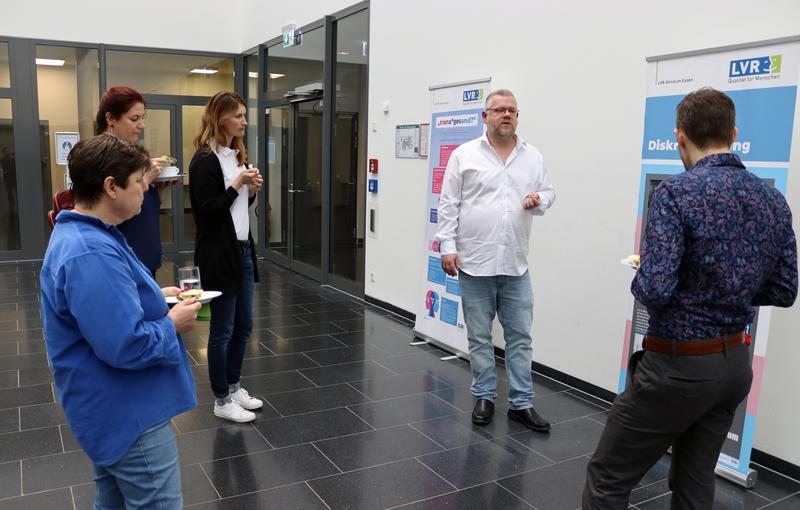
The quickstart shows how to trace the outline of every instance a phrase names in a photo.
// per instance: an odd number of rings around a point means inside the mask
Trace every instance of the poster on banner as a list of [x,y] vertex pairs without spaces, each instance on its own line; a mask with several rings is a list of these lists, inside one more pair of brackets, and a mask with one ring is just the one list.
[[438,204],[445,172],[451,154],[460,145],[483,135],[484,127],[482,119],[483,103],[489,92],[490,79],[483,79],[452,85],[431,87],[432,107],[432,118],[429,127],[428,174],[424,215],[425,221],[425,241],[421,255],[424,262],[416,308],[415,335],[437,344],[450,351],[463,356],[468,355],[468,345],[461,304],[461,295],[458,279],[446,275],[442,268],[438,242],[436,238],[438,227]]
[[[785,195],[788,178],[800,62],[800,41],[789,42],[755,44],[748,48],[721,49],[689,56],[653,59],[648,62],[645,113],[634,253],[639,253],[652,195],[661,181],[684,171],[674,134],[676,107],[685,95],[702,87],[713,87],[726,93],[735,103],[738,135],[730,150],[739,156],[749,171]],[[753,487],[757,474],[749,467],[757,417],[759,396],[770,326],[771,307],[761,307],[747,330],[753,341],[750,346],[753,372],[753,384],[748,398],[739,405],[718,461],[717,473],[746,487]],[[640,348],[649,323],[647,309],[634,299],[632,310],[626,321],[618,390],[622,392],[625,388],[629,356]]]

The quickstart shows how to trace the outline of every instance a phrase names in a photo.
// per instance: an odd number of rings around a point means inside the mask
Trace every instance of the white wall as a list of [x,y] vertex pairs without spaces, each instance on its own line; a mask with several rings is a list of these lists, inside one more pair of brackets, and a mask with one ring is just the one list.
[[357,3],[359,0],[279,0],[275,1],[253,0],[242,0],[244,16],[241,38],[241,47],[243,51],[280,35],[282,27],[294,23],[298,28]]
[[[483,1],[437,2],[410,0],[403,2],[374,1],[371,6],[370,47],[370,125],[375,121],[377,132],[369,132],[369,157],[380,158],[379,230],[377,240],[368,237],[366,272],[375,271],[375,282],[367,281],[365,294],[414,312],[423,257],[427,161],[394,159],[394,125],[430,121],[429,85],[492,76],[492,86],[510,88],[517,94],[520,110],[519,134],[542,151],[559,196],[554,208],[544,217],[535,219],[530,259],[536,300],[534,319],[534,356],[537,361],[609,390],[616,389],[626,317],[631,303],[628,290],[632,272],[617,262],[633,248],[643,125],[646,57],[799,34],[800,4],[789,0],[755,4],[742,0],[703,2],[677,0],[662,8],[631,0],[616,2],[611,10],[606,3],[583,1],[505,3],[508,8],[491,10]],[[800,357],[800,344],[795,337],[800,328],[800,307],[775,311],[755,447],[793,463],[800,464],[800,445],[793,433],[800,428],[795,364]],[[789,185],[790,203],[800,212],[800,193],[794,177]],[[383,114],[381,104],[390,100],[390,113]],[[800,169],[797,162],[790,171],[796,176]]]
[[105,0],[84,0],[68,3],[51,0],[14,2],[5,8],[0,20],[0,34],[4,36],[149,47],[237,53],[241,51],[242,26],[244,17],[243,0],[231,0],[224,2],[209,0],[139,0],[135,2],[113,2]]

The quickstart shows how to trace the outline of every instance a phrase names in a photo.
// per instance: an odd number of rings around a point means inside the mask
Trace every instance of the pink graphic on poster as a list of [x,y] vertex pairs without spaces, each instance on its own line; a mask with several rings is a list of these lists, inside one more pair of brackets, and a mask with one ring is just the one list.
[[444,176],[446,168],[433,168],[432,187],[431,192],[434,194],[441,194],[441,190]]
[[440,161],[439,165],[442,167],[446,167],[449,161],[449,159],[452,153],[460,144],[455,144],[451,145],[440,145]]

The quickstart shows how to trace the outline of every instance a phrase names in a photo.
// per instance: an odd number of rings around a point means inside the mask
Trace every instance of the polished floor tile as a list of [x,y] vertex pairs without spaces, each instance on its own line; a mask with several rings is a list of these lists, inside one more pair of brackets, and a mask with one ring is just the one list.
[[255,422],[257,428],[275,448],[279,448],[370,430],[373,428],[346,408],[333,409]]
[[351,410],[375,428],[381,428],[460,413],[459,410],[429,394],[421,394],[401,397],[370,403],[350,406]]
[[[173,419],[180,456],[184,504],[189,508],[234,510],[256,508],[305,509],[513,509],[524,508],[577,510],[585,476],[585,466],[605,423],[610,404],[538,373],[534,374],[535,408],[554,423],[550,435],[532,432],[506,417],[508,385],[503,359],[497,358],[498,396],[494,420],[484,427],[471,424],[470,363],[461,359],[441,361],[448,354],[432,344],[409,345],[415,340],[411,321],[265,262],[259,263],[262,280],[257,286],[254,307],[256,328],[249,342],[240,382],[265,403],[252,424],[236,424],[213,416],[206,352],[209,322],[200,322],[182,338],[189,352],[200,406]],[[45,350],[37,288],[38,266],[27,263],[0,265],[0,508],[91,510],[94,498],[91,466],[53,397],[52,378]],[[718,479],[716,509],[770,508],[774,510],[800,509],[800,483],[759,467],[759,484],[751,491]],[[643,478],[631,495],[637,510],[668,507],[670,498],[666,479],[671,458],[665,455]],[[176,266],[192,263],[191,256],[170,256],[157,276],[165,284],[174,282]]]
[[227,498],[211,502],[188,506],[192,510],[248,510],[264,508],[310,510],[329,510],[326,506],[306,483],[298,483],[291,485]]
[[536,452],[552,460],[557,462],[593,453],[603,431],[603,426],[587,418],[580,418],[572,421],[559,423],[552,426],[550,433],[546,434],[530,431],[514,434],[510,437]]
[[21,495],[21,472],[20,461],[14,461],[0,464],[0,500]]
[[79,450],[73,452],[22,460],[22,485],[24,493],[30,493],[37,492],[91,482],[93,478],[93,467],[91,462],[84,452]]
[[581,506],[581,497],[585,480],[585,471],[588,460],[585,456],[580,458],[531,471],[497,481],[500,485],[529,503],[538,509],[559,510],[575,510]]
[[8,432],[15,432],[20,430],[19,421],[19,408],[9,408],[7,409],[0,409],[0,434]]
[[440,451],[443,449],[433,441],[407,425],[397,427],[366,432],[315,442],[316,446],[338,467],[343,471],[349,471],[405,459]]
[[51,454],[60,453],[62,450],[61,438],[58,427],[49,427],[45,428],[0,434],[0,463],[10,461]]
[[193,464],[231,457],[239,456],[271,449],[270,445],[258,431],[251,427],[226,426],[206,430],[177,434],[176,439],[179,452],[179,457],[181,465]]
[[335,474],[340,471],[311,445],[301,445],[221,460],[202,464],[203,469],[222,498],[273,488]]
[[341,407],[371,401],[368,397],[347,384],[336,385],[314,388],[270,395],[266,398],[269,404],[281,414],[285,416]]
[[295,353],[307,351],[314,351],[322,349],[327,349],[339,347],[343,347],[345,345],[328,335],[317,336],[291,339],[278,339],[260,342],[271,351],[276,354],[282,354]]
[[492,482],[410,504],[397,507],[397,510],[438,510],[447,509],[470,510],[486,510],[488,506],[493,509],[512,510],[531,510],[533,507],[496,483]]
[[301,373],[316,384],[321,386],[386,376],[395,375],[392,371],[380,365],[373,360],[355,362],[301,370]]
[[439,390],[451,388],[450,385],[426,372],[415,372],[405,374],[351,382],[350,385],[374,400],[382,400],[400,396],[409,395],[426,392],[434,392]]
[[416,460],[411,459],[310,481],[309,485],[325,502],[331,510],[348,509],[382,509],[428,498],[452,491],[453,487],[445,481],[438,477]]
[[552,464],[550,460],[530,450],[508,438],[501,438],[493,440],[476,443],[453,449],[420,457],[421,461],[434,471],[456,487],[463,488],[488,482]]
[[73,502],[71,490],[67,488],[55,490],[2,500],[0,500],[0,510],[42,510],[69,509],[73,508]]

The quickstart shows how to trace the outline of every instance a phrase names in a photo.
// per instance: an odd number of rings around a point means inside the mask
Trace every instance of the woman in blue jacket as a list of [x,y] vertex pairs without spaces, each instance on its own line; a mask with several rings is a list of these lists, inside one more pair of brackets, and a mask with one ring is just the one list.
[[136,256],[116,226],[140,212],[145,188],[144,173],[151,165],[146,149],[106,133],[77,143],[68,157],[76,208],[59,213],[40,274],[42,315],[46,346],[53,372],[57,397],[77,440],[93,462],[96,487],[95,508],[182,508],[182,499],[177,448],[170,422],[171,418],[196,406],[195,387],[180,333],[192,329],[200,304],[194,300],[182,301],[169,310],[163,295],[178,293],[178,288],[160,289],[143,263]]

